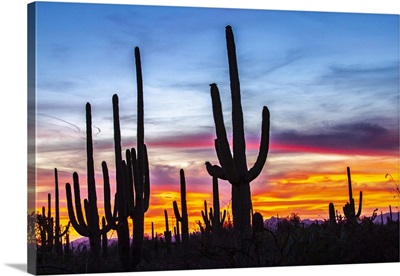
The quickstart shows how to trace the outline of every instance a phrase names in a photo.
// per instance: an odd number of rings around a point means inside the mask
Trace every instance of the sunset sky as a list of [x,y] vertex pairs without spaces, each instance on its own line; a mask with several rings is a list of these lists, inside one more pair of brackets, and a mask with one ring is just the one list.
[[[200,220],[204,199],[211,205],[212,180],[205,170],[205,161],[218,164],[214,148],[215,131],[213,122],[209,84],[217,83],[220,90],[227,131],[231,133],[231,106],[225,36],[225,25],[231,25],[235,36],[243,105],[248,165],[252,166],[257,156],[260,136],[262,107],[267,105],[271,114],[271,141],[268,159],[260,176],[251,183],[253,208],[267,218],[278,215],[284,217],[297,212],[301,218],[328,219],[328,203],[332,201],[340,212],[348,199],[346,167],[351,167],[354,199],[358,203],[359,191],[363,191],[363,215],[370,216],[375,208],[386,213],[391,205],[396,212],[400,202],[393,182],[398,183],[399,165],[399,16],[366,14],[196,8],[38,2],[36,15],[37,63],[37,126],[37,210],[47,205],[47,193],[54,195],[54,168],[58,168],[63,224],[68,221],[65,194],[65,182],[72,182],[72,172],[78,172],[81,179],[81,196],[86,197],[85,103],[90,102],[92,107],[94,154],[99,213],[104,215],[101,161],[107,161],[111,176],[115,177],[112,116],[112,95],[118,93],[120,104],[122,146],[124,150],[136,146],[136,82],[133,51],[135,46],[140,47],[144,82],[145,142],[148,148],[151,190],[150,207],[145,219],[145,231],[150,234],[150,226],[153,221],[158,232],[164,231],[164,208],[173,217],[172,201],[177,200],[180,207],[179,184],[179,169],[185,169],[190,230],[197,230],[196,220]],[[230,211],[230,183],[219,180],[221,208]],[[115,183],[112,179],[111,188],[115,192]]]

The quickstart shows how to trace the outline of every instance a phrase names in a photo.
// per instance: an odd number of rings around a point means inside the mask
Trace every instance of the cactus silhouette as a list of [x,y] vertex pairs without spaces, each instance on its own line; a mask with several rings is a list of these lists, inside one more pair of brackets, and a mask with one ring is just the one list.
[[329,220],[331,224],[336,224],[336,217],[334,204],[332,202],[330,203],[329,204]]
[[[112,228],[117,229],[118,237],[119,254],[125,270],[128,271],[135,267],[140,263],[143,253],[144,221],[144,215],[147,211],[149,207],[150,191],[149,165],[148,160],[147,148],[144,142],[144,118],[143,87],[141,67],[140,52],[137,46],[135,52],[137,87],[137,151],[134,147],[125,151],[126,160],[122,160],[121,134],[119,111],[119,102],[118,95],[114,94],[112,99],[113,105],[114,141],[115,162],[116,170],[116,183],[117,189],[114,206],[117,211],[117,215],[112,215],[109,202],[110,198],[109,193],[109,181],[105,188],[105,197],[107,197],[105,208],[107,224]],[[132,247],[129,243],[129,229],[128,220],[129,216],[133,222],[133,234]],[[103,175],[106,170],[106,163],[103,161]]]
[[138,265],[142,258],[143,252],[144,222],[144,215],[147,211],[149,207],[150,195],[150,181],[149,166],[147,148],[144,142],[144,112],[143,89],[142,71],[141,66],[140,51],[138,47],[135,47],[135,60],[137,84],[137,156],[132,153],[132,162],[134,177],[133,176],[134,182],[135,196],[133,212],[133,221],[134,225],[133,234],[133,264],[134,266]]
[[64,230],[65,231],[61,231],[60,219],[59,208],[59,193],[58,176],[58,172],[56,168],[54,169],[55,181],[55,227],[54,242],[54,246],[56,251],[58,255],[62,255],[63,251],[62,246],[62,237],[65,236],[68,232],[70,225],[70,220]]
[[41,247],[44,248],[45,244],[46,246],[47,236],[47,230],[46,232],[47,226],[47,219],[45,213],[45,208],[46,207],[42,206],[42,212],[41,214],[37,214],[37,223],[39,231]]
[[54,170],[55,180],[55,218],[51,216],[52,211],[51,204],[51,195],[52,194],[48,193],[48,213],[46,217],[45,210],[45,206],[42,207],[42,215],[38,217],[38,223],[40,235],[41,236],[42,246],[47,246],[49,251],[53,250],[53,245],[56,252],[59,256],[63,254],[62,239],[68,232],[70,225],[69,221],[63,232],[61,229],[59,210],[59,197],[58,174],[56,167]]
[[172,238],[172,234],[170,230],[169,231],[168,215],[167,210],[164,210],[165,224],[166,231],[165,229],[164,234],[164,236],[167,249],[168,253],[170,253],[171,247]]
[[73,180],[75,200],[75,212],[74,210],[71,191],[71,187],[70,183],[66,183],[66,191],[68,214],[73,228],[82,236],[89,238],[90,248],[90,254],[88,268],[89,271],[96,271],[98,268],[98,264],[100,260],[101,237],[101,233],[99,225],[99,217],[97,205],[97,199],[95,182],[94,167],[93,152],[92,129],[91,107],[90,103],[86,103],[86,141],[87,163],[87,176],[88,198],[84,200],[84,211],[86,215],[86,221],[85,221],[81,204],[79,177],[77,172],[73,172]]
[[222,228],[226,215],[226,211],[225,209],[222,215],[220,211],[219,194],[218,180],[217,176],[212,178],[213,182],[213,207],[210,211],[210,219],[212,223],[212,230],[215,231]]
[[[218,196],[213,196],[213,203],[214,209],[213,207],[207,208],[207,202],[208,201],[204,200],[204,210],[201,211],[201,216],[202,214],[203,221],[206,227],[204,230],[207,232],[217,231],[222,228],[224,221],[226,217],[226,210],[224,210],[223,214],[220,212]],[[216,182],[214,178],[213,181],[214,187],[217,182]]]
[[348,184],[349,196],[349,202],[347,202],[343,208],[344,213],[346,218],[349,222],[355,222],[359,217],[361,213],[362,207],[362,191],[360,191],[359,204],[358,212],[356,214],[355,209],[355,204],[354,199],[352,193],[352,187],[351,176],[350,167],[347,167]]
[[207,207],[207,202],[208,201],[204,200],[204,210],[201,211],[201,216],[202,214],[203,221],[205,225],[204,232],[206,233],[210,233],[212,228],[211,223],[212,212],[212,208],[210,208],[210,212]]
[[[173,208],[176,219],[180,222],[182,230],[181,232],[182,234],[182,241],[184,248],[185,254],[188,253],[189,239],[188,215],[187,211],[186,192],[186,183],[185,179],[184,170],[180,168],[180,177],[181,209],[182,213],[179,212],[178,206],[176,201],[173,202]],[[176,231],[179,232],[179,229]]]
[[41,245],[43,248],[47,248],[50,252],[53,248],[54,219],[51,215],[51,195],[52,194],[48,193],[48,202],[47,217],[46,214],[46,209],[43,205],[42,208],[42,214],[37,216],[37,221],[41,239]]
[[264,228],[264,220],[262,214],[258,212],[257,212],[252,215],[252,226],[253,234],[259,232],[263,232]]
[[[113,207],[117,209],[117,216],[111,214],[111,208],[108,200],[110,199],[109,194],[109,189],[108,185],[105,185],[105,197],[107,193],[107,202],[105,202],[105,212],[107,223],[110,227],[117,230],[118,240],[118,248],[120,260],[123,266],[125,271],[130,271],[132,266],[130,255],[130,246],[129,231],[128,216],[129,216],[127,207],[128,197],[134,197],[125,192],[127,177],[124,177],[124,162],[122,159],[121,134],[119,111],[119,101],[118,97],[115,93],[112,98],[113,112],[114,142],[114,151],[116,174],[116,199]],[[103,176],[106,171],[107,165],[103,160]]]
[[181,243],[180,228],[180,223],[177,217],[176,218],[176,225],[174,227],[174,233],[175,241],[177,244]]
[[[101,231],[101,241],[102,253],[102,257],[105,259],[107,259],[108,255],[108,243],[107,232],[105,231]],[[104,216],[103,215],[101,222],[102,220],[102,230],[105,229],[106,229],[106,220]]]
[[229,181],[232,185],[232,211],[233,215],[234,229],[240,233],[249,236],[251,229],[251,220],[250,215],[251,205],[250,182],[254,180],[261,172],[267,158],[269,147],[270,114],[268,108],[264,105],[262,113],[262,122],[261,139],[259,153],[256,161],[253,167],[248,170],[247,165],[245,151],[245,140],[243,120],[243,113],[241,103],[240,87],[235,45],[234,38],[231,26],[226,26],[226,37],[228,56],[232,105],[233,150],[233,154],[231,153],[224,124],[222,109],[219,91],[216,84],[211,84],[211,93],[213,114],[216,132],[215,148],[220,165],[212,165],[206,161],[206,167],[209,174],[216,177]]

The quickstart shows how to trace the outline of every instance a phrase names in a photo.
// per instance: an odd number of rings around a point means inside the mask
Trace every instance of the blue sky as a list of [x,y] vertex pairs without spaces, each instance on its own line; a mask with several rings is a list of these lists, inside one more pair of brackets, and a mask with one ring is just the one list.
[[[123,149],[136,145],[136,82],[133,53],[134,47],[138,45],[141,51],[144,86],[145,116],[145,139],[148,144],[155,187],[178,182],[179,168],[184,167],[195,191],[201,191],[205,161],[217,162],[213,147],[214,131],[209,84],[216,82],[220,89],[227,129],[230,134],[230,93],[225,38],[225,25],[231,25],[235,36],[249,156],[248,163],[255,161],[260,134],[262,106],[267,105],[271,112],[271,143],[277,147],[271,147],[268,171],[282,178],[286,170],[299,170],[300,161],[315,168],[326,164],[327,157],[319,163],[310,154],[347,152],[359,156],[377,156],[373,162],[378,162],[382,155],[391,157],[389,164],[398,172],[398,162],[393,162],[393,155],[398,157],[399,113],[399,17],[395,15],[357,14],[353,13],[276,11],[241,9],[169,7],[38,2],[37,7],[37,117],[38,168],[50,171],[57,166],[64,181],[74,171],[85,173],[85,103],[90,102],[92,106],[97,173],[101,172],[100,162],[107,159],[113,165],[112,94],[119,95],[123,145]],[[360,162],[353,156],[340,157],[344,167],[347,162]],[[259,184],[263,187],[268,177],[261,177]],[[221,188],[221,193],[228,192],[228,185]],[[335,155],[330,162],[339,160]],[[335,166],[326,171],[332,173]]]

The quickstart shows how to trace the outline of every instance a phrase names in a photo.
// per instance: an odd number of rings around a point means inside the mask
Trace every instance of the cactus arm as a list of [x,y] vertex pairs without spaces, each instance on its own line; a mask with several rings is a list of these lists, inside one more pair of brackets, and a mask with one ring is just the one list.
[[[182,219],[186,219],[187,220],[187,209],[186,192],[186,183],[185,179],[184,170],[182,169],[180,169],[180,180],[181,198],[181,203],[182,215]],[[186,218],[185,217],[186,215]]]
[[76,218],[75,213],[73,207],[72,199],[71,188],[70,183],[66,183],[66,193],[67,203],[68,213],[70,220],[71,223],[74,229],[82,236],[88,237],[89,236],[89,232],[87,227],[88,226],[79,224]]
[[332,223],[336,223],[336,220],[335,209],[334,205],[331,201],[329,204],[329,221]]
[[47,216],[50,220],[51,216],[51,195],[52,194],[48,193],[48,216]]
[[245,181],[250,182],[254,180],[261,172],[263,168],[266,161],[269,149],[270,131],[270,113],[267,107],[265,106],[263,107],[262,118],[262,123],[261,138],[259,152],[257,159],[254,165],[247,173],[245,177]]
[[[210,162],[206,162],[206,168],[209,174],[210,175],[214,177],[221,178],[219,179],[227,180],[224,170],[220,167],[216,165],[212,166]],[[214,139],[214,144],[217,155],[218,161],[220,158],[220,153],[218,143],[218,139]]]
[[209,215],[211,226],[215,226],[216,224],[214,222],[213,208],[211,206],[209,210]]
[[151,232],[152,242],[154,239],[154,222],[151,222]]
[[138,177],[137,164],[137,157],[135,148],[131,148],[131,160],[133,176],[134,184],[132,187],[132,202],[134,207],[136,205],[135,196],[137,192],[137,184],[135,183],[139,183]]
[[143,193],[144,191],[143,197],[144,195],[144,212],[148,212],[147,211],[149,207],[150,199],[150,179],[149,166],[147,148],[145,144],[144,145],[144,189]]
[[101,236],[102,244],[102,248],[103,252],[102,253],[103,258],[105,258],[106,260],[108,252],[107,251],[108,242],[107,237],[107,232],[111,229],[107,229],[106,220],[106,219],[103,215],[102,220]]
[[182,218],[179,212],[178,206],[176,201],[173,201],[173,208],[175,216],[178,221],[181,221],[182,219]]
[[356,217],[359,217],[361,215],[362,205],[362,191],[360,191],[359,204],[358,213],[357,211]]
[[127,203],[128,213],[131,217],[132,216],[134,211],[134,193],[133,191],[134,187],[133,170],[131,152],[128,148],[126,151],[126,158],[127,178],[126,195]]
[[229,147],[229,143],[227,138],[226,131],[224,123],[221,103],[220,96],[218,88],[216,84],[211,84],[211,91],[212,105],[217,138],[218,155],[219,161],[224,172],[226,177],[230,183],[236,185],[239,180],[239,175],[236,170],[233,158]]
[[71,222],[69,221],[64,231],[59,234],[59,237],[61,237],[65,235],[68,231],[71,224]]
[[208,220],[207,213],[205,213],[202,209],[201,213],[203,220],[205,223],[206,225],[208,222]]
[[115,193],[114,198],[114,205],[113,214],[112,216],[117,219],[115,220],[119,219],[117,218],[118,212],[118,195],[119,194]]
[[123,209],[121,213],[123,217],[128,217],[130,213],[129,214],[130,210],[133,210],[133,206],[129,206],[128,203],[130,201],[128,191],[130,189],[129,187],[128,170],[127,165],[125,160],[122,160],[121,166],[122,168],[122,181],[123,185],[122,189],[123,193],[123,200],[124,204],[123,205]]
[[[85,215],[88,221],[89,221],[90,209],[89,209],[90,207],[89,202],[85,197],[84,202],[84,207]],[[90,227],[89,225],[90,225],[88,222],[88,230]]]
[[104,205],[105,219],[107,220],[107,224],[114,229],[115,227],[116,229],[116,220],[111,211],[111,202],[110,191],[109,174],[107,164],[104,160],[102,163],[103,178],[104,190]]
[[224,211],[221,217],[222,217],[221,220],[221,225],[222,227],[225,220],[227,211],[226,213],[226,210],[224,210]]
[[73,174],[74,196],[75,196],[75,204],[76,214],[78,221],[78,223],[84,227],[87,227],[87,225],[84,219],[82,209],[81,203],[80,192],[79,177],[77,173],[75,171]]
[[166,232],[169,232],[169,230],[168,217],[167,210],[164,210],[165,224],[166,228]]
[[207,208],[207,203],[205,199],[204,201],[204,212],[202,209],[201,213],[203,220],[206,226],[206,229],[209,230],[210,230],[211,226],[211,222],[208,215],[209,215]]
[[353,198],[352,195],[352,185],[351,178],[350,167],[347,167],[347,172],[348,182],[349,198],[349,202],[351,203]]
[[205,213],[202,209],[201,213],[203,220],[206,226],[207,231],[209,228],[210,230],[211,225],[210,220],[208,218],[207,213]]

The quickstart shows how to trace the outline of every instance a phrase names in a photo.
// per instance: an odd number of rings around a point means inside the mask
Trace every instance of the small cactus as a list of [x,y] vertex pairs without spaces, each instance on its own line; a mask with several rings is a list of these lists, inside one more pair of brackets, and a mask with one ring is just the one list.
[[336,217],[334,204],[332,202],[330,203],[329,204],[329,220],[331,224],[336,224]]
[[62,246],[62,237],[66,235],[68,232],[70,225],[70,220],[64,230],[65,231],[61,231],[60,219],[59,210],[59,193],[58,176],[58,172],[56,168],[54,169],[55,179],[55,227],[54,232],[55,230],[54,239],[54,246],[56,251],[59,256],[62,255],[63,251]]
[[362,207],[362,191],[360,191],[358,212],[356,214],[355,209],[355,204],[354,199],[352,193],[352,185],[351,178],[350,167],[347,167],[348,184],[349,194],[349,202],[347,202],[343,208],[344,213],[346,218],[349,222],[355,222],[359,217],[361,213]]
[[171,248],[172,238],[172,234],[170,230],[169,231],[168,215],[167,210],[164,210],[165,221],[165,225],[166,229],[164,232],[164,236],[166,245],[167,247],[167,251],[170,252]]
[[182,244],[183,242],[185,252],[187,253],[189,240],[189,236],[188,217],[187,209],[186,196],[186,185],[184,171],[182,168],[180,171],[180,181],[181,203],[181,210],[182,212],[180,214],[176,201],[173,202],[173,206],[174,212],[176,218],[181,224],[182,232],[181,230],[182,238]]
[[255,233],[262,232],[264,229],[264,220],[262,214],[258,212],[257,212],[252,215],[252,227],[253,233]]

